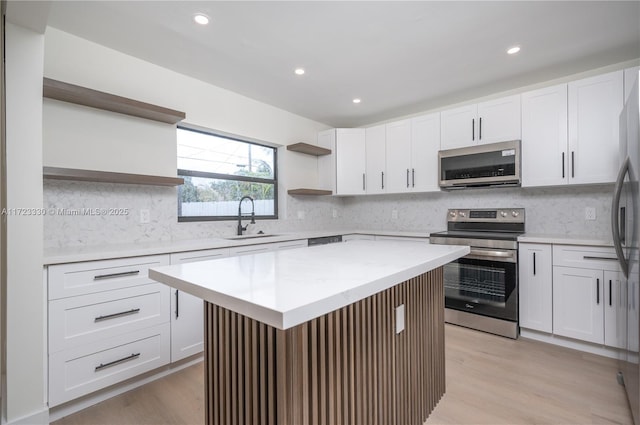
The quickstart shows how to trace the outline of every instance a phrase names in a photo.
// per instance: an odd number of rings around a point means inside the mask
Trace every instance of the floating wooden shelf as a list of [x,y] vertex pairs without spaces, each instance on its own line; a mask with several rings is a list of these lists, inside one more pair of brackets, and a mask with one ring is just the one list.
[[319,156],[328,155],[333,152],[329,149],[318,146],[305,143],[294,143],[296,144],[287,145],[287,150],[298,152],[310,155]]
[[319,196],[332,195],[332,191],[330,190],[324,190],[312,189],[300,188],[298,189],[289,189],[288,192],[289,195],[304,195]]
[[170,124],[174,124],[186,118],[185,113],[151,104],[138,101],[115,95],[67,83],[47,78],[43,78],[43,97],[109,111],[152,120]]
[[178,186],[184,184],[184,179],[179,177],[171,177],[148,175],[135,174],[111,172],[88,170],[51,167],[43,167],[43,178],[48,179],[78,181],[83,181],[109,183],[138,184],[141,185],[167,186]]

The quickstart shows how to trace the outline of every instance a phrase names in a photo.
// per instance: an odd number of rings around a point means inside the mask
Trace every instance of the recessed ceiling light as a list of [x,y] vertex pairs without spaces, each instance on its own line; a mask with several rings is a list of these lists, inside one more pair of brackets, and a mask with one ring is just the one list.
[[355,98],[351,101],[355,104],[357,104],[361,103],[361,99],[359,98]]
[[209,17],[201,13],[197,13],[199,14],[195,14],[193,18],[196,23],[200,25],[207,25],[209,22]]
[[508,54],[511,55],[518,53],[521,49],[519,46],[516,46],[509,48],[507,51]]
[[301,75],[305,74],[305,70],[302,68],[296,68],[294,72],[295,72],[296,75]]

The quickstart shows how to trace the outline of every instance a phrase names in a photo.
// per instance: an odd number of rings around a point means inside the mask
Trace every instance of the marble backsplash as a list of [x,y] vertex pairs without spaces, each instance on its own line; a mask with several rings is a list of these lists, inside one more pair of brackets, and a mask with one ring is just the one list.
[[[446,229],[446,209],[453,208],[519,207],[526,209],[526,227],[528,232],[567,235],[589,235],[608,238],[610,233],[609,221],[612,185],[597,186],[524,189],[520,188],[484,189],[419,194],[383,195],[352,197],[284,197],[285,205],[280,204],[280,220],[260,220],[250,227],[251,234],[261,230],[267,233],[290,232],[305,230],[349,229],[434,232]],[[44,245],[46,249],[109,244],[197,239],[235,235],[236,221],[178,223],[176,189],[162,187],[46,180],[44,184],[44,208],[58,212],[45,215]],[[84,209],[128,209],[128,215],[73,215],[60,212]],[[585,221],[585,207],[595,207],[597,220]],[[140,223],[140,212],[143,208],[150,211],[149,223]],[[397,219],[392,218],[393,210],[397,211]]]

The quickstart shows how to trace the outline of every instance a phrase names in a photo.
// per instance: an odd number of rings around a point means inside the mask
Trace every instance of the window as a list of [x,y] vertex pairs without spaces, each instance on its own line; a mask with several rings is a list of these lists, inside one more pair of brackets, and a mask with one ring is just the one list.
[[[251,196],[254,200],[256,218],[277,218],[277,152],[276,148],[230,137],[178,127],[177,132],[177,161],[178,175],[184,178],[184,184],[178,189],[178,221],[197,221],[230,220],[237,218],[239,200],[244,196]],[[250,214],[250,206],[243,204],[243,214]]]

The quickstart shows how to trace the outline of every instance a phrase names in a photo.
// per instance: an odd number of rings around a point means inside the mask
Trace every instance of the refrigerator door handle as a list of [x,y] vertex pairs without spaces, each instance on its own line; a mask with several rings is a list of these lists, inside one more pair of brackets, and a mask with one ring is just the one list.
[[625,277],[628,277],[628,263],[624,255],[620,235],[619,216],[618,209],[625,176],[628,173],[630,161],[629,157],[626,157],[619,171],[614,190],[614,195],[612,203],[611,216],[613,241],[615,250],[620,266]]

